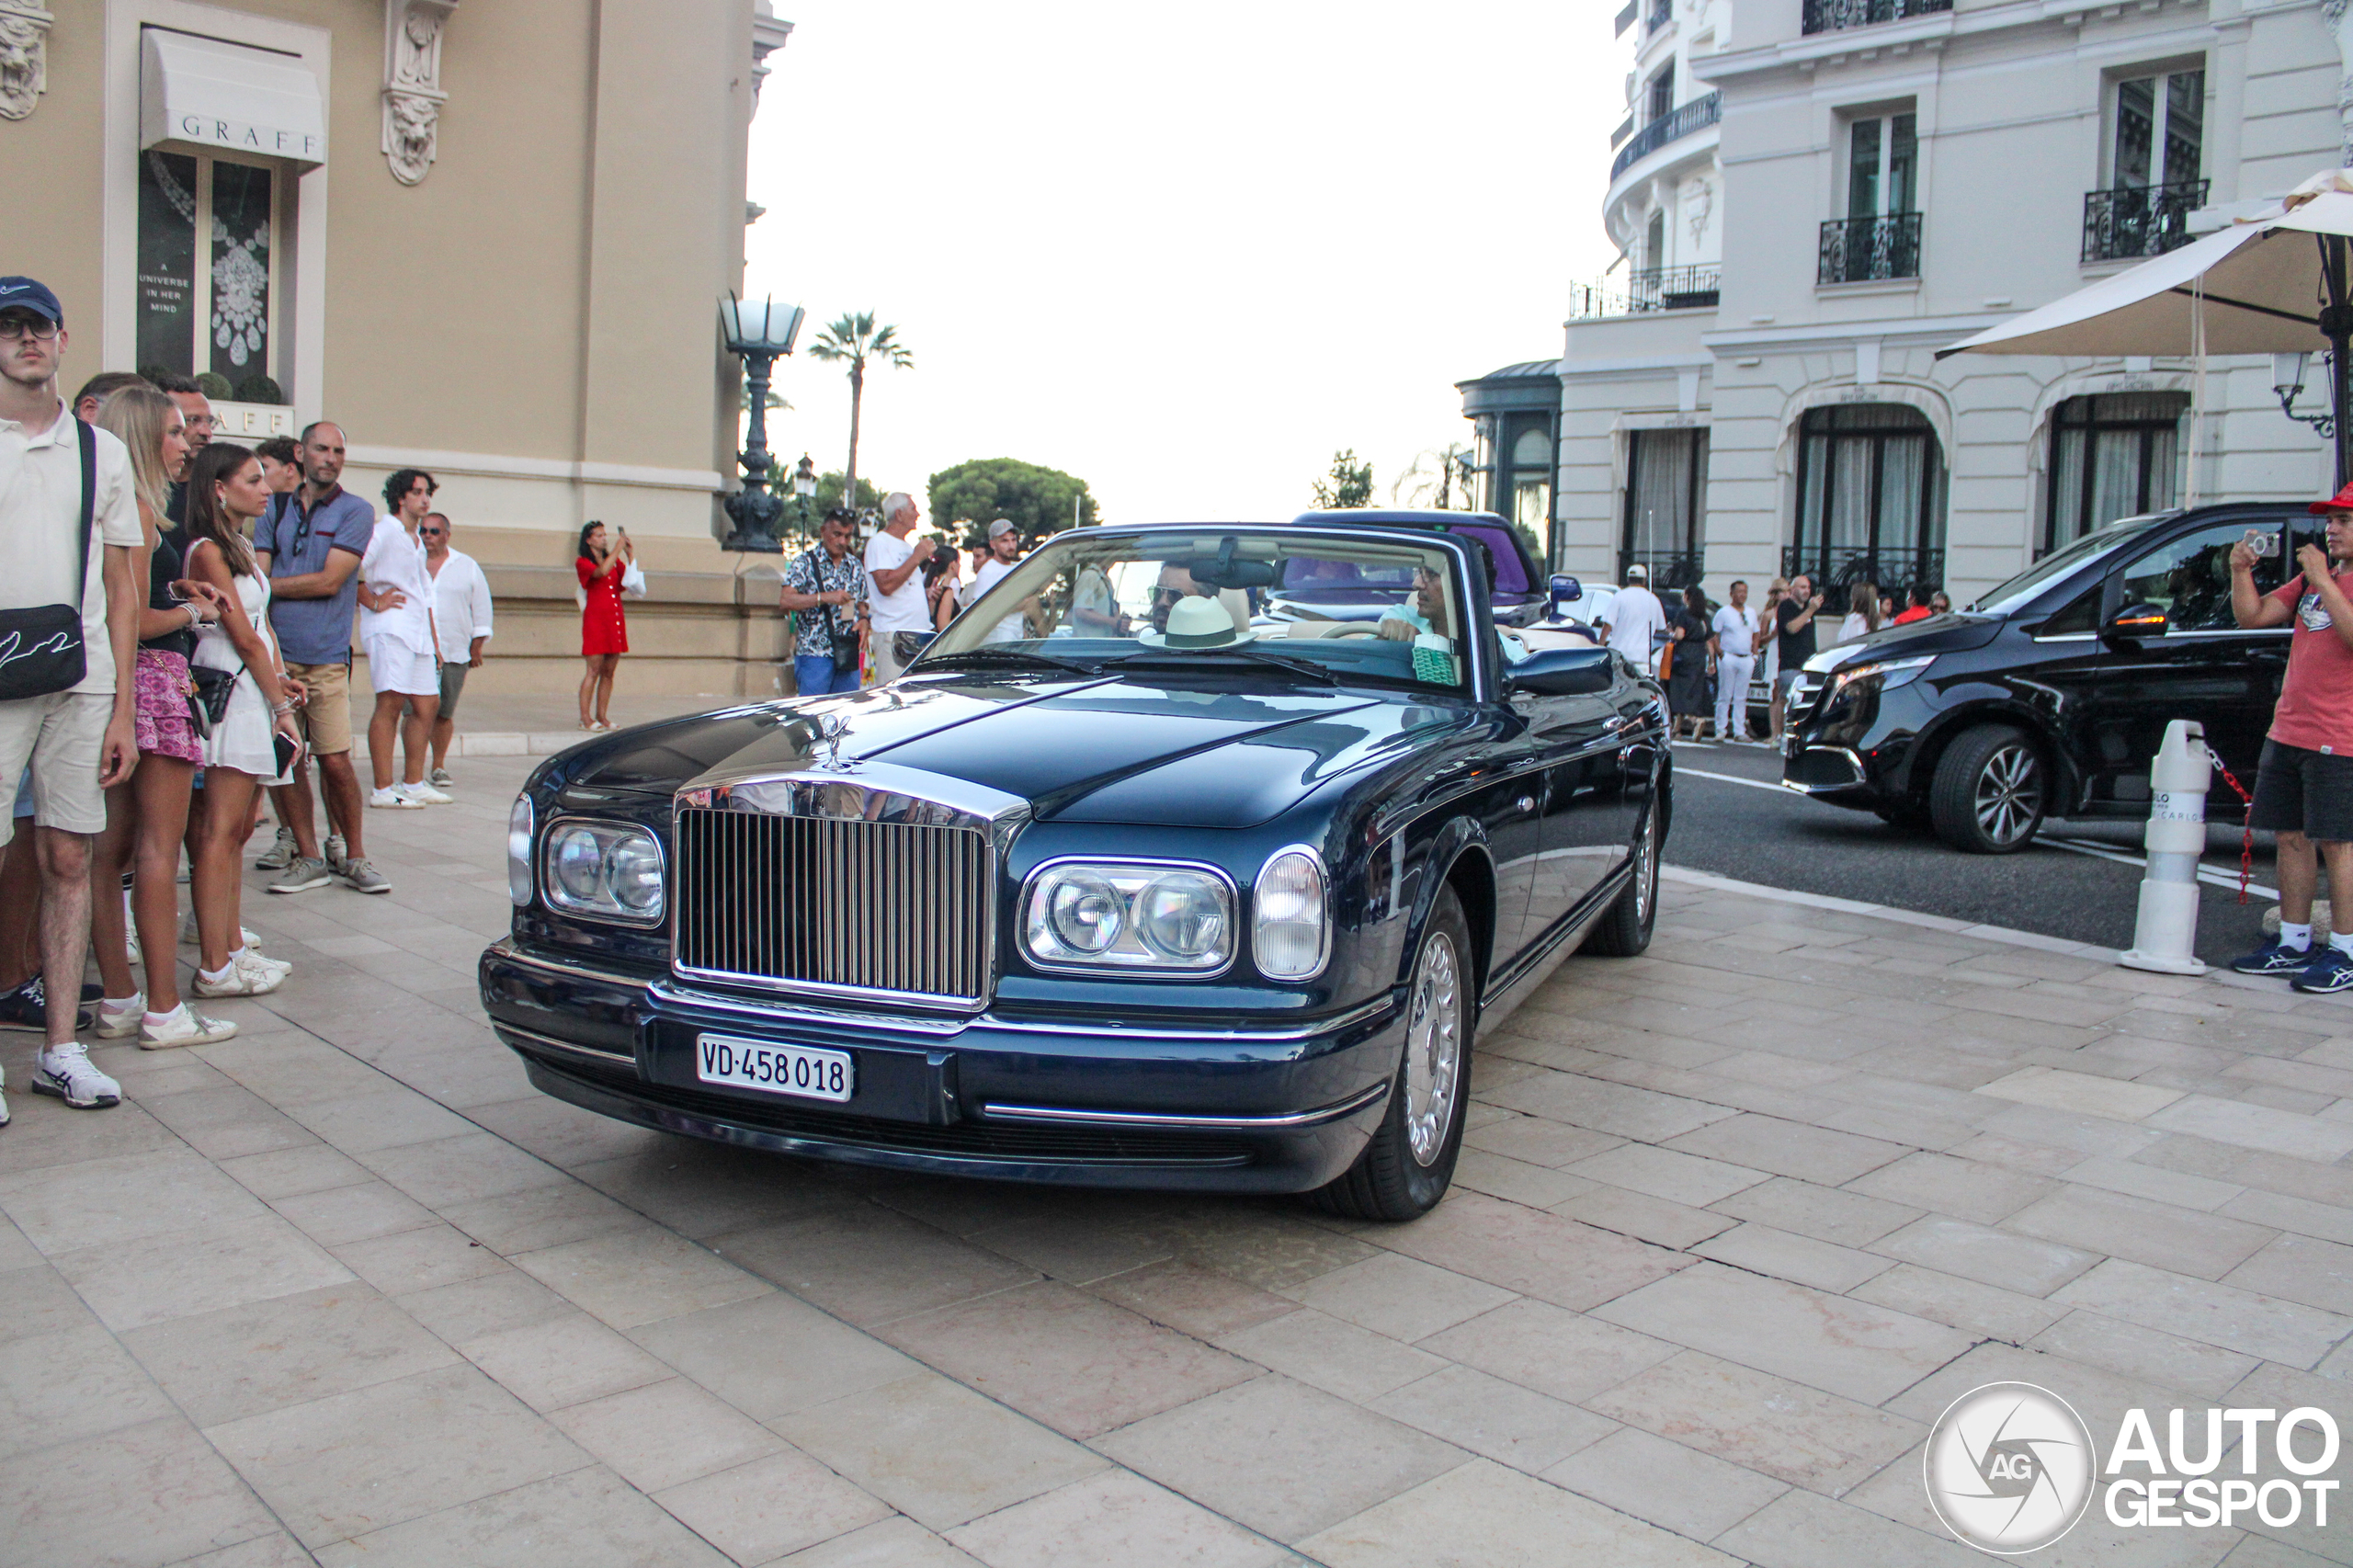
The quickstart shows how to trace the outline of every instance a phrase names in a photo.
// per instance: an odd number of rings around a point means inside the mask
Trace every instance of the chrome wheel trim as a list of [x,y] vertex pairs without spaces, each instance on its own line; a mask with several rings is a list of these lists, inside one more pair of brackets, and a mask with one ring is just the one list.
[[2005,847],[2021,841],[2040,816],[2042,794],[2040,762],[2029,746],[2018,741],[2002,745],[1988,756],[1979,774],[1974,793],[1974,813],[1979,825],[1992,842]]
[[1404,1056],[1405,1099],[1404,1122],[1408,1145],[1415,1162],[1426,1168],[1437,1161],[1450,1131],[1461,1058],[1461,1004],[1458,954],[1450,935],[1441,930],[1431,933],[1416,963],[1410,997]]

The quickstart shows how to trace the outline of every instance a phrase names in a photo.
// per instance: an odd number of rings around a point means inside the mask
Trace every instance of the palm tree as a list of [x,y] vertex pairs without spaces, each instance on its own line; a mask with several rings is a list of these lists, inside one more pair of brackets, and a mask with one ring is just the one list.
[[864,379],[870,360],[904,369],[912,366],[912,354],[895,339],[895,325],[886,324],[877,328],[873,312],[846,314],[823,328],[809,348],[811,358],[824,362],[847,362],[852,401],[849,449],[844,492],[847,496],[856,494],[858,445]]

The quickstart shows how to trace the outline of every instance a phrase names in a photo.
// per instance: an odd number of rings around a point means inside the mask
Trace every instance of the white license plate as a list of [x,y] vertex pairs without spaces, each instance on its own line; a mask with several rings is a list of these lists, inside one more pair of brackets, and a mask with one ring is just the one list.
[[854,1066],[848,1052],[768,1042],[706,1033],[697,1038],[698,1076],[704,1082],[790,1096],[839,1102],[848,1102],[854,1091]]

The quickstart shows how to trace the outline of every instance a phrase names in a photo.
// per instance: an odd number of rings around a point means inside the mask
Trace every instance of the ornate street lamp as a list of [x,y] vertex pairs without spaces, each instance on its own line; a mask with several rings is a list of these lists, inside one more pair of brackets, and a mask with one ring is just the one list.
[[819,482],[812,458],[805,452],[791,478],[791,485],[799,503],[801,531],[805,537],[811,530],[810,508]]
[[775,358],[791,353],[803,316],[803,308],[768,300],[738,300],[732,291],[719,307],[726,348],[745,360],[750,414],[746,448],[737,455],[745,472],[740,489],[723,499],[723,508],[735,526],[722,541],[724,551],[780,554],[782,547],[776,529],[784,507],[783,497],[769,493],[767,476],[772,459],[767,444],[766,415],[771,368]]

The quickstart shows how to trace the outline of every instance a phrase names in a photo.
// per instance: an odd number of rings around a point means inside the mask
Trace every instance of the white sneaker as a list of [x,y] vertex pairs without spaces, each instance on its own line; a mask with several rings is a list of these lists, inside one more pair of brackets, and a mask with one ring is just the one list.
[[271,959],[250,948],[234,950],[230,956],[230,961],[241,970],[261,974],[276,976],[280,981],[291,973],[294,966],[290,961]]
[[192,987],[199,997],[217,998],[262,995],[276,991],[283,982],[284,975],[256,966],[240,964],[233,957],[216,978],[199,969]]
[[368,803],[372,808],[403,809],[424,809],[425,801],[410,798],[399,785],[374,790],[370,795]]
[[95,1033],[101,1039],[113,1040],[128,1038],[139,1032],[140,1021],[146,1011],[144,992],[135,992],[118,1007],[117,1002],[103,998],[96,1011]]
[[36,1093],[54,1096],[73,1108],[103,1108],[119,1104],[121,1088],[118,1082],[96,1068],[88,1060],[85,1048],[77,1040],[62,1045],[47,1047],[38,1055],[31,1086]]
[[233,1037],[239,1029],[234,1021],[211,1018],[194,1010],[184,1001],[169,1013],[143,1017],[139,1031],[139,1047],[150,1051],[213,1043]]
[[411,800],[430,805],[454,803],[454,797],[425,781],[421,780],[414,783],[404,783],[399,786],[400,790]]

